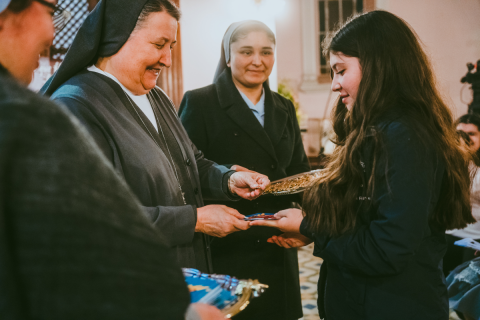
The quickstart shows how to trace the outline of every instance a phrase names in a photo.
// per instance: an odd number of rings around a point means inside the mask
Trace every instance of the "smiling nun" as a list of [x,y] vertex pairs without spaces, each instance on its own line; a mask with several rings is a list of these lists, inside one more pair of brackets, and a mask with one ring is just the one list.
[[107,158],[126,181],[140,201],[147,215],[171,246],[176,249],[179,266],[197,268],[204,272],[212,272],[208,235],[221,236],[248,228],[248,224],[236,210],[220,205],[203,206],[203,197],[220,200],[251,199],[256,198],[269,182],[267,177],[256,173],[237,173],[204,158],[202,153],[193,145],[178,118],[172,102],[160,88],[156,87],[156,81],[162,68],[171,66],[171,50],[176,42],[177,28],[180,12],[172,2],[167,0],[102,0],[87,18],[78,33],[60,68],[45,85],[42,91],[67,107],[85,126]]

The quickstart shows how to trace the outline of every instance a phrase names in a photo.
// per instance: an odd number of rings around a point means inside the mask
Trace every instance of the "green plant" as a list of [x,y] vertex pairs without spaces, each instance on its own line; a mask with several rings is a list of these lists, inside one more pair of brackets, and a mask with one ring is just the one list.
[[303,115],[300,109],[300,105],[298,101],[297,100],[294,90],[290,87],[287,81],[283,80],[279,82],[278,87],[278,92],[279,94],[292,102],[295,108],[297,120],[300,126],[301,120]]

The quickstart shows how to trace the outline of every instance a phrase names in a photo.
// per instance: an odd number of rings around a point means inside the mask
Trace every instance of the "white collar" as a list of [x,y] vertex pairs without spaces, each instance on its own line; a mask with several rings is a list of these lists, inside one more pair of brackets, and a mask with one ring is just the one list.
[[146,96],[146,94],[144,95],[135,95],[129,90],[113,75],[107,72],[100,69],[94,65],[91,66],[87,68],[87,70],[92,72],[95,72],[101,74],[102,74],[110,78],[120,85],[120,86],[130,97],[135,98]]

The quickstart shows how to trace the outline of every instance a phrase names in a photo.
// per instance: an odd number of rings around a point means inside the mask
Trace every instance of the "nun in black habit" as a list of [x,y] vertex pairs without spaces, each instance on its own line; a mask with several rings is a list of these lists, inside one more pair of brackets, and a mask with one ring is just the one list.
[[219,200],[235,200],[241,197],[248,199],[255,199],[269,182],[267,177],[256,173],[237,173],[204,158],[203,154],[193,145],[178,118],[172,102],[156,84],[161,68],[171,66],[171,51],[176,41],[177,26],[180,15],[178,8],[168,0],[101,0],[82,25],[60,68],[43,87],[42,91],[67,107],[89,131],[102,151],[113,164],[116,170],[125,180],[143,205],[145,213],[159,230],[165,235],[170,245],[175,248],[179,266],[196,268],[204,272],[212,272],[208,234],[221,237],[233,232],[247,229],[248,225],[238,211],[221,205],[204,206],[202,197]]
[[[227,29],[222,42],[221,56],[215,75],[214,84],[185,93],[180,108],[179,115],[191,139],[210,159],[223,164],[235,164],[235,168],[255,170],[274,180],[311,170],[303,146],[299,127],[292,102],[270,90],[268,79],[274,64],[275,36],[268,26],[258,21],[251,20],[234,23]],[[297,254],[297,250],[281,248],[267,242],[270,237],[281,234],[278,230],[272,230],[265,227],[253,227],[244,232],[232,234],[212,242],[212,255],[215,272],[235,275],[241,277],[252,277],[270,286],[261,299],[253,300],[247,309],[236,317],[236,319],[260,320],[290,320],[302,318],[302,311]],[[254,201],[221,202],[247,215],[262,212],[272,213],[292,207],[292,202],[300,202],[300,195],[277,197],[264,196]]]

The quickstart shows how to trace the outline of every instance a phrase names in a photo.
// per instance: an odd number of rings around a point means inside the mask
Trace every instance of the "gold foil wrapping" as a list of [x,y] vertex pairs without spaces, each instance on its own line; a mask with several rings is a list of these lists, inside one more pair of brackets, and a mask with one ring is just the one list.
[[314,170],[306,173],[299,174],[275,181],[271,182],[267,187],[264,192],[264,194],[282,195],[298,193],[303,191],[310,186],[321,177],[322,170]]

